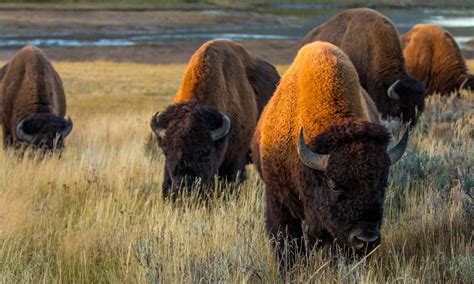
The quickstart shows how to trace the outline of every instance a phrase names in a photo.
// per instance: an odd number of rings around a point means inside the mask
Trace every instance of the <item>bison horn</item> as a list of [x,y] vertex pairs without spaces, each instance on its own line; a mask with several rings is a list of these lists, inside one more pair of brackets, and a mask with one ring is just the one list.
[[399,100],[400,98],[399,94],[395,91],[396,84],[397,85],[400,81],[401,80],[397,80],[389,87],[387,91],[388,97],[394,100]]
[[67,137],[71,132],[73,128],[73,123],[70,117],[68,116],[67,116],[64,118],[67,124],[64,130],[62,130],[61,134],[63,138]]
[[462,83],[459,88],[460,90],[465,88],[465,85],[466,87],[468,80],[469,82],[469,77],[466,77],[466,78]]
[[303,127],[301,127],[299,133],[299,137],[297,150],[300,160],[307,166],[314,169],[321,171],[325,171],[327,166],[329,155],[321,155],[313,152],[309,149],[305,143],[304,138],[304,132]]
[[162,139],[165,137],[166,133],[166,129],[159,127],[159,111],[157,111],[152,117],[150,124],[150,126],[152,130],[158,137]]
[[405,151],[408,144],[409,132],[409,125],[408,125],[403,136],[396,146],[395,146],[387,152],[388,155],[392,164],[396,163],[403,155]]
[[231,127],[231,122],[230,118],[223,113],[221,112],[223,122],[222,123],[221,127],[220,127],[217,129],[211,131],[211,136],[214,141],[220,140],[221,139],[227,135],[230,131]]
[[21,120],[20,123],[18,123],[16,130],[16,134],[17,138],[23,141],[31,143],[34,139],[35,138],[34,135],[27,134],[24,130],[23,128],[24,126],[24,120]]

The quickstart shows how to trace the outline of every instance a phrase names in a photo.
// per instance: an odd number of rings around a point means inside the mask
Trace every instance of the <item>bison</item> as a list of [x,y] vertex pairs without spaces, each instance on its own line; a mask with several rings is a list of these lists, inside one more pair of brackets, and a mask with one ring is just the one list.
[[301,48],[292,64],[283,76],[277,89],[264,110],[258,123],[252,143],[252,156],[255,166],[266,186],[266,207],[265,211],[266,229],[271,238],[276,238],[280,260],[280,269],[285,270],[285,258],[292,259],[293,251],[284,251],[284,241],[302,240],[305,229],[309,246],[338,243],[345,251],[366,252],[381,242],[380,231],[382,222],[384,197],[390,165],[398,161],[404,153],[408,139],[408,128],[399,144],[387,152],[390,136],[385,127],[379,124],[378,114],[370,99],[361,88],[356,70],[347,55],[339,48],[329,43],[316,41]]
[[404,56],[408,73],[419,80],[426,81],[427,85],[427,94],[439,93],[443,95],[448,94],[456,90],[464,88],[469,88],[474,90],[474,76],[468,73],[468,69],[457,44],[451,34],[436,24],[418,24],[405,34],[401,36]]
[[341,48],[350,58],[358,73],[360,83],[367,91],[374,101],[379,111],[384,118],[391,117],[402,117],[405,122],[410,121],[415,124],[419,113],[423,112],[424,106],[425,89],[422,83],[407,74],[400,41],[398,31],[390,20],[381,14],[371,9],[363,8],[349,9],[335,16],[328,21],[309,32],[303,40],[301,46],[316,41],[324,41],[329,42]]
[[202,186],[212,184],[216,175],[230,182],[242,180],[249,157],[250,142],[260,113],[275,89],[279,79],[279,74],[273,66],[249,53],[242,45],[226,39],[216,39],[205,43],[196,51],[190,60],[180,87],[172,103],[165,111],[155,114],[151,120],[151,127],[165,156],[163,191],[164,196],[174,195],[182,188],[188,188],[199,180]]
[[25,46],[0,70],[1,91],[0,106],[2,117],[4,147],[8,148],[12,146],[17,147],[25,145],[46,150],[64,147],[64,140],[71,132],[73,128],[72,119],[65,117],[66,109],[66,99],[61,79],[49,61],[41,50],[33,46]]

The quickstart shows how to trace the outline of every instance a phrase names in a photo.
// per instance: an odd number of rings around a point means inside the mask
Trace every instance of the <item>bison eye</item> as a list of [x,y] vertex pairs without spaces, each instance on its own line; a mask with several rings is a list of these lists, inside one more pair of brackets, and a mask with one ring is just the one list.
[[339,195],[341,192],[342,194],[342,190],[337,187],[336,183],[332,179],[328,179],[327,181],[327,185],[331,191]]

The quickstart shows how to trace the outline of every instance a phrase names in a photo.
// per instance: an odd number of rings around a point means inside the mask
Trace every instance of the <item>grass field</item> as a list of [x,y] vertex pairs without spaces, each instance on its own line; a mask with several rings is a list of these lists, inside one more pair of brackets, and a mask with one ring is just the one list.
[[[24,158],[0,150],[0,283],[50,282],[99,283],[105,282],[120,283],[155,282],[169,283],[198,282],[284,282],[278,275],[276,260],[265,235],[263,210],[264,188],[252,167],[248,168],[250,178],[235,193],[212,199],[206,206],[189,199],[176,206],[161,200],[162,158],[150,159],[145,155],[145,142],[150,132],[148,122],[152,113],[169,103],[180,82],[185,65],[146,65],[99,62],[83,63],[58,63],[54,65],[62,76],[68,96],[69,114],[74,119],[74,130],[66,142],[66,149],[61,158],[53,156],[41,160],[33,155]],[[426,111],[414,131],[405,157],[392,168],[387,195],[382,244],[371,256],[360,262],[349,262],[343,259],[329,259],[315,250],[306,263],[298,263],[286,280],[302,282],[330,282],[465,283],[474,280],[474,178],[474,158],[473,147],[474,129],[474,94],[465,92],[461,98],[429,98]],[[280,73],[287,67],[278,66]],[[474,60],[469,65],[474,70]]]

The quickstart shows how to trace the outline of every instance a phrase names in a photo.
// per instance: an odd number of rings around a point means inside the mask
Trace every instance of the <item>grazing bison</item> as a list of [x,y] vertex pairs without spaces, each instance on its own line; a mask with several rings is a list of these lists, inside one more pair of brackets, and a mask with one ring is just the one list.
[[402,117],[404,121],[410,121],[414,124],[417,118],[417,112],[422,112],[424,108],[424,102],[425,90],[423,84],[408,75],[406,71],[398,32],[392,22],[381,14],[371,9],[361,8],[347,10],[335,16],[327,22],[308,33],[302,42],[302,45],[315,41],[324,41],[332,43],[339,47],[348,55],[358,72],[360,84],[364,87],[372,98],[383,117]]
[[285,240],[301,240],[303,233],[303,222],[307,227],[307,239],[310,246],[337,243],[346,248],[352,248],[357,252],[364,252],[373,248],[380,242],[380,229],[382,222],[384,197],[390,165],[396,162],[403,154],[407,144],[408,130],[400,141],[391,151],[386,149],[390,139],[389,132],[378,122],[378,114],[360,86],[356,70],[350,60],[338,47],[326,42],[314,42],[303,47],[298,53],[293,63],[282,77],[277,89],[261,115],[252,143],[252,157],[258,171],[266,186],[266,229],[271,237],[277,237],[281,269],[285,269],[284,259],[286,255],[283,244]]
[[207,42],[197,50],[190,60],[180,87],[171,105],[164,112],[155,114],[151,121],[151,127],[158,139],[158,143],[166,157],[164,173],[163,192],[164,196],[175,193],[182,187],[188,187],[198,180],[203,184],[212,184],[215,174],[229,181],[236,181],[243,178],[245,166],[248,162],[250,142],[260,113],[275,89],[279,79],[276,69],[268,63],[252,55],[241,45],[225,39],[218,39]]
[[461,88],[469,88],[474,90],[474,76],[468,73],[468,69],[460,50],[455,40],[449,33],[439,26],[434,24],[417,24],[409,31],[401,37],[405,61],[408,73],[419,80],[426,81],[427,85],[427,94],[439,93],[442,94],[448,94]]
[[61,79],[41,50],[33,46],[26,46],[0,70],[1,90],[0,107],[2,116],[4,147],[28,145],[34,148],[49,149],[62,148],[64,144],[64,139],[72,132],[73,124],[69,117],[65,117],[66,109],[66,100]]

